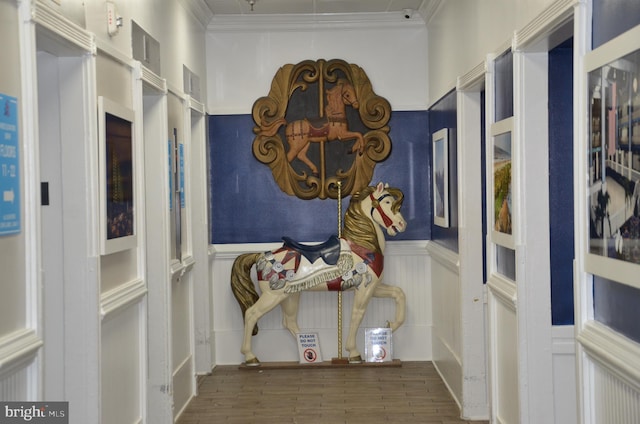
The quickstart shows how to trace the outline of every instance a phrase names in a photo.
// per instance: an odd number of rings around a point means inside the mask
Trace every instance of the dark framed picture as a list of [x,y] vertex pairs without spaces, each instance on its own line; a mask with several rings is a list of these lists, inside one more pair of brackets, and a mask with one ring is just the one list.
[[108,254],[128,249],[135,247],[137,242],[135,227],[135,201],[134,115],[133,111],[106,98],[99,96],[98,103],[99,121],[98,119],[100,167],[100,216],[101,254]]
[[588,89],[587,119],[588,139],[586,156],[588,177],[588,199],[587,220],[589,224],[589,235],[586,262],[588,272],[619,282],[640,288],[638,276],[640,261],[640,41],[640,28],[626,33],[588,54],[585,59]]
[[449,184],[448,161],[448,129],[444,128],[436,132],[432,135],[433,163],[433,210],[434,224],[443,227],[449,227]]

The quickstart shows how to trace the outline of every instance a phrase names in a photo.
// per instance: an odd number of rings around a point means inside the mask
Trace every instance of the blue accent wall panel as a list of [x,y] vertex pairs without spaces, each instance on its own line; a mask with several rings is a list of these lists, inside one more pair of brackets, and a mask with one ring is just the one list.
[[495,89],[495,121],[497,122],[513,116],[514,105],[513,98],[513,52],[509,50],[495,59],[494,83]]
[[594,49],[627,31],[628,30],[640,24],[640,1],[636,0],[598,0],[593,2],[592,17],[592,44]]
[[553,325],[572,325],[574,321],[573,274],[574,246],[574,209],[573,168],[573,40],[571,39],[549,52],[549,197],[551,281],[552,321]]
[[640,344],[640,310],[637,305],[640,305],[640,290],[632,287],[596,276],[594,276],[594,311],[595,319],[617,331]]
[[[445,228],[432,224],[432,240],[446,248],[455,252],[459,252],[458,239],[458,207],[457,202],[458,192],[457,169],[457,99],[456,92],[452,91],[432,106],[429,112],[429,127],[430,133],[429,137],[430,145],[429,149],[431,149],[431,134],[444,128],[449,128],[449,138],[448,151],[449,159],[448,163],[449,181],[449,228]],[[432,209],[432,198],[429,204]]]
[[[211,175],[211,242],[215,244],[277,242],[285,235],[303,242],[325,241],[330,235],[337,233],[337,205],[334,199],[303,200],[283,193],[275,182],[269,167],[259,162],[253,155],[252,150],[254,121],[250,115],[214,115],[209,117],[209,132]],[[428,125],[428,111],[412,111],[408,112],[393,112],[389,123],[392,152],[387,160],[378,164],[375,169],[372,184],[382,181],[403,190],[405,197],[402,212],[408,223],[408,230],[392,239],[397,240],[425,240],[431,237],[430,186],[431,181],[430,168],[431,158]],[[343,213],[348,205],[348,197],[343,200]]]

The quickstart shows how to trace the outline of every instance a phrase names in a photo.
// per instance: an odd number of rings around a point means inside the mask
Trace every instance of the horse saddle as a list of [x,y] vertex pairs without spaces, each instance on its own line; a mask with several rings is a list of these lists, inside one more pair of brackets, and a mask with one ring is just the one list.
[[332,235],[329,239],[322,243],[317,245],[308,245],[300,243],[288,237],[282,237],[285,246],[298,252],[307,259],[310,263],[314,263],[317,259],[322,258],[325,263],[329,265],[336,265],[340,255],[340,240],[336,235]]
[[327,118],[314,118],[310,119],[308,118],[306,119],[310,126],[309,129],[309,137],[324,137],[328,135],[329,131],[329,127]]

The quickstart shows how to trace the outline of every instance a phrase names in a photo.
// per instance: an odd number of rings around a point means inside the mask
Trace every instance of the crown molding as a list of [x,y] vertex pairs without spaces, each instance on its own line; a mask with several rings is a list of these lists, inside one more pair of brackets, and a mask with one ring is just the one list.
[[204,0],[179,0],[180,4],[200,23],[203,29],[206,29],[214,15]]
[[424,28],[425,24],[421,14],[417,13],[410,19],[406,19],[401,13],[393,12],[381,12],[377,13],[339,14],[292,14],[250,15],[214,15],[206,29],[210,32],[253,32],[276,31],[297,31],[347,29],[365,29],[369,28],[382,29],[406,29],[407,27]]
[[442,6],[444,2],[443,0],[425,0],[421,6],[419,12],[422,16],[427,25],[431,20],[438,12]]
[[[548,38],[552,33],[572,19],[575,6],[580,2],[577,0],[557,0],[545,9],[528,24],[520,30],[515,31],[513,45],[515,50],[522,50],[536,43],[541,39]],[[573,28],[571,24],[562,38],[571,36],[573,32]]]

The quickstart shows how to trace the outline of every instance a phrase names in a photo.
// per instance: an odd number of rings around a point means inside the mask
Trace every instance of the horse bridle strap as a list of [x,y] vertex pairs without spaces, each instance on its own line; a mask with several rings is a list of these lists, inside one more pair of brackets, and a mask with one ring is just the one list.
[[380,202],[387,197],[392,197],[391,194],[387,193],[383,195],[376,199],[371,192],[370,197],[372,202],[371,211],[371,216],[373,216],[374,211],[378,211],[382,219],[384,224],[387,228],[392,225],[393,221],[389,218],[381,207]]

